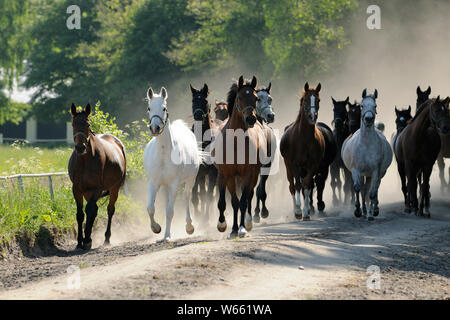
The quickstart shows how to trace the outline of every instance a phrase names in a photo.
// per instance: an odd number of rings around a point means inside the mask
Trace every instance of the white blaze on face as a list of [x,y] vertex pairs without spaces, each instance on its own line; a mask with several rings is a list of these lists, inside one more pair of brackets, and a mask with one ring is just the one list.
[[311,95],[310,99],[311,103],[310,108],[311,106],[311,116],[313,116],[314,118],[316,110],[315,101],[315,96],[313,95]]

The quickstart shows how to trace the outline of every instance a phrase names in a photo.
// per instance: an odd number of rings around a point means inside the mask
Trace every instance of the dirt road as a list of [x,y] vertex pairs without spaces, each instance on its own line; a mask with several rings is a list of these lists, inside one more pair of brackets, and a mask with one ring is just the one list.
[[[181,237],[169,243],[156,241],[161,235],[149,237],[150,229],[146,237],[133,241],[118,241],[119,235],[113,231],[113,246],[108,248],[98,247],[86,253],[72,250],[76,243],[70,243],[51,256],[36,258],[24,258],[0,262],[0,299],[364,299],[450,299],[450,277],[449,251],[450,244],[450,201],[433,201],[432,219],[425,219],[403,214],[401,204],[397,203],[382,206],[381,214],[373,223],[353,217],[350,209],[330,209],[326,218],[313,217],[311,222],[294,221],[289,209],[254,227],[249,238],[234,240],[226,239],[230,229],[224,234],[219,233],[213,224],[205,231],[197,230],[193,238],[182,234],[183,224],[179,223],[174,232]],[[79,274],[66,272],[70,265],[80,268]],[[101,231],[93,245],[101,246]],[[370,277],[369,284],[373,289],[368,289],[367,282]],[[81,286],[77,290],[77,278]],[[381,272],[377,276],[377,266]]]

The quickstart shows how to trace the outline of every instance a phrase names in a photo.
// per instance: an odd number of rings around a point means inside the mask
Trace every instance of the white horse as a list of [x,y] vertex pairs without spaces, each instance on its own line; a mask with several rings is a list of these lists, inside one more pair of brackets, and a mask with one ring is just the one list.
[[155,221],[155,201],[156,195],[161,186],[166,188],[167,201],[166,214],[166,228],[164,240],[170,240],[171,233],[170,229],[174,211],[174,204],[177,191],[181,184],[185,183],[184,191],[186,207],[186,232],[191,235],[194,231],[189,206],[192,189],[202,158],[202,152],[200,151],[194,134],[182,120],[177,120],[172,123],[170,122],[166,104],[167,96],[167,91],[163,86],[159,94],[154,94],[152,88],[149,88],[147,93],[148,105],[148,111],[150,122],[150,130],[153,138],[146,146],[143,160],[145,169],[149,178],[148,190],[149,194],[147,210],[151,221],[151,228],[154,233],[160,233],[161,229],[160,225]]
[[355,213],[355,217],[361,217],[361,212],[359,194],[361,192],[364,217],[367,213],[366,206],[366,194],[369,189],[370,206],[368,218],[369,221],[374,220],[374,216],[377,216],[379,212],[378,203],[378,191],[381,181],[392,161],[393,157],[393,153],[389,143],[385,137],[375,126],[377,90],[371,95],[367,95],[365,88],[362,95],[363,99],[361,103],[361,128],[357,131],[344,142],[342,148],[342,158],[347,169],[351,171],[356,194]]

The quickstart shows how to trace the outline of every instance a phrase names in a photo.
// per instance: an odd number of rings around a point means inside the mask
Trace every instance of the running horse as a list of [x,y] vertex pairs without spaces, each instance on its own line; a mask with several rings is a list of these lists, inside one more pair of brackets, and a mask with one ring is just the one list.
[[[416,215],[422,216],[430,218],[430,187],[429,182],[433,167],[441,150],[441,136],[448,136],[450,131],[450,115],[449,108],[450,96],[443,100],[439,96],[420,105],[414,117],[406,128],[400,134],[396,140],[394,149],[398,164],[398,169],[402,182],[402,190],[404,194],[405,202],[405,213],[409,213],[413,210]],[[417,186],[419,180],[420,185],[420,207],[417,197]],[[417,179],[420,175],[422,179]]]
[[[319,213],[323,214],[325,207],[322,197],[330,165],[336,157],[337,147],[331,129],[326,125],[322,123],[316,123],[319,109],[321,83],[315,88],[310,88],[307,82],[304,87],[304,91],[300,101],[300,109],[296,121],[286,127],[280,143],[280,151],[285,163],[287,176],[289,183],[289,189],[292,196],[294,208],[294,214],[297,219],[310,220],[310,214],[312,211],[311,201],[314,184],[317,186],[317,196]],[[300,191],[303,191],[304,201],[304,209],[302,214]]]
[[[238,81],[232,84],[227,97],[230,119],[220,128],[220,132],[216,136],[211,149],[211,155],[218,170],[218,182],[219,196],[218,207],[220,214],[217,227],[220,232],[224,232],[227,226],[224,214],[226,208],[225,189],[230,192],[233,211],[233,224],[230,238],[245,237],[252,228],[251,204],[260,171],[265,159],[267,144],[263,129],[256,117],[256,107],[258,96],[256,91],[257,81],[255,76],[251,81],[244,81],[242,75]],[[239,186],[242,191],[240,199],[236,196]],[[238,226],[238,210],[241,210],[241,218]]]
[[[267,193],[266,190],[266,185],[272,165],[275,160],[275,154],[277,146],[276,138],[273,129],[268,125],[274,122],[275,118],[275,114],[272,108],[272,97],[270,93],[271,91],[271,82],[266,88],[257,89],[257,93],[258,97],[256,109],[256,116],[258,121],[262,126],[266,137],[268,156],[272,160],[268,163],[263,165],[260,175],[259,183],[256,192],[256,199],[255,214],[253,219],[256,223],[260,223],[260,212],[262,218],[265,219],[269,216],[269,212],[266,206]],[[262,207],[260,208],[260,201]]]
[[[347,169],[351,171],[356,195],[355,211],[354,213],[356,217],[360,217],[362,212],[364,217],[367,215],[366,202],[366,195],[369,191],[370,205],[367,218],[370,222],[374,220],[374,216],[378,216],[379,210],[378,191],[381,181],[392,161],[393,155],[390,145],[382,133],[382,132],[375,128],[375,122],[377,111],[377,106],[376,101],[378,94],[376,88],[373,95],[367,95],[367,90],[365,89],[362,94],[361,128],[348,138],[344,143],[342,149],[342,158]],[[362,200],[362,211],[359,196],[360,191]]]
[[[192,128],[198,142],[201,146],[202,151],[206,150],[211,142],[217,128],[211,116],[210,110],[211,106],[207,100],[209,92],[207,84],[205,83],[203,88],[199,90],[190,85],[192,96],[192,112],[195,121]],[[210,204],[213,199],[213,195],[216,184],[217,174],[217,169],[213,164],[204,162],[200,164],[199,170],[192,191],[192,202],[197,214],[201,211],[204,223],[209,222],[209,214]],[[199,197],[201,202],[201,210],[198,209]],[[206,191],[206,178],[208,178],[208,187]]]
[[[117,200],[120,187],[124,184],[126,175],[126,157],[124,145],[117,137],[109,134],[95,134],[91,131],[90,126],[89,117],[91,113],[91,107],[88,103],[83,111],[78,111],[73,102],[71,106],[72,123],[74,135],[75,148],[71,155],[68,165],[68,170],[69,176],[73,184],[72,189],[77,208],[77,222],[78,224],[77,249],[89,250],[92,245],[91,232],[98,211],[98,207],[96,203],[101,197],[109,196],[109,202],[107,207],[108,219],[107,227],[104,244],[106,246],[110,244],[112,218],[115,212],[115,204]],[[86,213],[86,221],[84,237],[82,227],[84,219],[83,204],[84,198],[87,202],[85,209]]]
[[[336,157],[330,167],[331,186],[333,195],[333,205],[337,205],[339,202],[348,203],[348,197],[351,196],[352,183],[351,178],[351,174],[347,169],[344,164],[341,157],[341,152],[342,145],[345,140],[350,135],[349,122],[347,107],[349,103],[349,96],[343,101],[336,101],[332,96],[334,118],[333,122],[334,126],[333,135],[335,141],[337,145],[337,152]],[[342,189],[341,174],[341,169],[344,175],[344,185]],[[342,190],[344,191],[344,202],[342,199]],[[338,190],[336,195],[336,188]],[[339,200],[337,196],[339,194]]]
[[349,121],[348,124],[350,134],[354,134],[356,131],[360,129],[361,123],[361,105],[359,104],[355,101],[353,104],[349,103],[348,114]]

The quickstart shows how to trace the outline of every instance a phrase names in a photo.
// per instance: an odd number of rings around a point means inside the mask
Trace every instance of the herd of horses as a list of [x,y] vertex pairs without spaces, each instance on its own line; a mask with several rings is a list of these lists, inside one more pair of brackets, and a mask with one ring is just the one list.
[[[333,203],[355,204],[355,217],[365,216],[370,221],[379,214],[378,188],[395,155],[402,184],[406,212],[430,218],[430,176],[434,163],[438,160],[443,189],[447,187],[443,172],[443,158],[450,158],[450,98],[430,98],[431,88],[423,92],[418,87],[416,112],[413,117],[411,108],[400,110],[395,107],[397,129],[389,144],[383,133],[384,125],[376,120],[378,91],[368,95],[366,88],[362,94],[362,101],[351,104],[349,100],[337,101],[332,98],[334,115],[333,130],[324,123],[318,122],[321,84],[314,88],[305,83],[297,118],[286,126],[281,139],[277,139],[271,124],[276,120],[272,107],[271,84],[266,87],[258,88],[256,76],[247,81],[242,77],[233,82],[227,96],[227,101],[215,101],[214,118],[208,101],[209,89],[206,84],[200,90],[191,86],[193,125],[190,129],[183,120],[170,121],[167,105],[168,92],[164,87],[156,94],[150,87],[147,92],[149,125],[152,138],[145,148],[143,163],[149,179],[147,208],[153,233],[161,233],[161,228],[155,219],[155,201],[158,190],[163,189],[166,196],[166,227],[164,239],[170,240],[176,193],[183,189],[186,213],[186,232],[191,235],[194,231],[190,210],[191,202],[201,221],[208,221],[212,203],[216,200],[219,213],[217,228],[222,233],[227,227],[225,212],[227,203],[226,190],[229,194],[233,211],[233,223],[230,238],[244,237],[261,218],[268,218],[266,183],[278,151],[283,156],[295,217],[307,222],[315,212],[313,201],[313,190],[317,191],[317,208],[320,215],[324,215],[325,205],[323,194],[327,177],[331,172],[331,185],[333,193]],[[89,118],[91,108],[89,104],[79,112],[73,103],[71,108],[75,147],[69,162],[69,173],[77,206],[78,248],[89,250],[92,244],[91,235],[93,223],[98,212],[97,199],[109,195],[107,230],[105,234],[105,245],[109,244],[111,233],[111,223],[119,190],[124,183],[126,175],[126,156],[124,147],[120,140],[110,134],[95,134],[90,129]],[[83,235],[83,198],[88,202],[85,208],[87,220]],[[252,200],[256,191],[256,206],[252,217]],[[420,192],[418,201],[417,190],[418,185]]]

